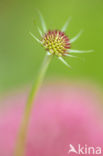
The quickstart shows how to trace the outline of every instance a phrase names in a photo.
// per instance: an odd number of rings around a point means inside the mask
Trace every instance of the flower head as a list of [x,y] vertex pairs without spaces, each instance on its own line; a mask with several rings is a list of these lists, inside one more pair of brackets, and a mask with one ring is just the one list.
[[47,51],[48,51],[52,54],[56,54],[55,55],[60,57],[61,56],[65,56],[63,55],[67,54],[67,50],[71,49],[70,48],[70,44],[68,36],[65,35],[65,33],[58,30],[52,30],[54,31],[49,31],[45,34],[44,35],[42,41],[43,45]]
[[41,31],[39,27],[38,28],[39,34],[40,32],[41,39],[39,39],[36,37],[31,33],[30,34],[34,39],[44,47],[47,52],[47,55],[55,55],[59,58],[58,59],[62,61],[66,66],[71,67],[64,59],[63,57],[66,56],[70,57],[74,57],[76,56],[70,54],[74,53],[86,53],[94,51],[92,50],[85,51],[83,50],[76,50],[70,49],[71,47],[71,43],[75,42],[80,36],[82,32],[81,30],[74,38],[70,39],[69,38],[65,33],[66,30],[70,21],[70,17],[67,21],[61,30],[47,30],[45,22],[40,12],[39,13],[42,26],[43,32]]

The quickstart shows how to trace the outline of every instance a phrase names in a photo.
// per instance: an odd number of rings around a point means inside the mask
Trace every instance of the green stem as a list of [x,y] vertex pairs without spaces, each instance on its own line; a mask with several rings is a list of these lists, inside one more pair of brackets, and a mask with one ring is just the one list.
[[50,62],[52,58],[52,55],[46,55],[42,66],[38,76],[35,83],[33,84],[32,89],[28,98],[28,99],[24,112],[23,118],[20,129],[16,144],[16,148],[14,152],[14,156],[23,156],[25,153],[25,149],[26,139],[28,127],[30,116],[34,102],[33,102],[35,99],[37,93],[42,83],[47,69]]

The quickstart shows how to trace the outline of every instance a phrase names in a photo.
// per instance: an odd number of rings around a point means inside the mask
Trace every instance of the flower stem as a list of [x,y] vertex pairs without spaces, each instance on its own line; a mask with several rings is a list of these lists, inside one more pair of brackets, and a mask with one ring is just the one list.
[[21,125],[18,136],[16,144],[16,147],[14,152],[14,156],[24,156],[25,152],[25,149],[26,139],[28,127],[30,116],[32,109],[34,103],[33,102],[35,99],[37,93],[42,83],[47,69],[50,62],[52,58],[52,55],[48,55],[46,54],[43,64],[37,78],[35,83],[33,84],[32,89],[28,98],[28,100],[25,108],[23,117]]

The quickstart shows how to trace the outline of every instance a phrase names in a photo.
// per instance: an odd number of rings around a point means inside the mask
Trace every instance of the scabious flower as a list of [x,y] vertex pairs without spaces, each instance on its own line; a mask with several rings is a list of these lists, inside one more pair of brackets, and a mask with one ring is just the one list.
[[68,56],[73,57],[75,57],[70,54],[73,53],[78,53],[87,52],[91,52],[91,50],[87,51],[82,51],[70,49],[71,45],[72,42],[76,41],[79,36],[80,36],[81,32],[74,37],[75,38],[69,39],[68,36],[64,33],[69,23],[69,19],[63,27],[61,31],[59,30],[47,30],[44,20],[41,14],[40,13],[41,25],[42,23],[43,32],[41,31],[39,27],[38,26],[38,30],[41,36],[41,39],[39,39],[36,37],[31,33],[30,33],[32,37],[46,49],[46,56],[40,70],[36,80],[33,85],[27,101],[23,116],[23,121],[22,119],[20,130],[19,132],[17,141],[16,146],[14,153],[14,156],[22,156],[24,155],[26,140],[27,132],[30,116],[31,114],[34,101],[34,97],[35,98],[37,93],[39,89],[42,84],[46,71],[51,60],[53,55],[57,56],[57,58],[63,62],[66,66],[71,67],[64,59],[63,57]]
[[48,55],[56,55],[58,59],[62,61],[63,63],[69,67],[71,67],[64,59],[65,56],[74,57],[76,57],[70,54],[75,53],[86,53],[94,51],[92,50],[85,51],[83,50],[75,50],[71,49],[71,44],[77,40],[80,36],[82,32],[81,30],[74,38],[70,39],[69,38],[65,33],[66,30],[70,21],[70,17],[69,19],[65,24],[61,30],[47,30],[47,28],[44,20],[42,15],[40,14],[42,13],[39,13],[43,31],[42,32],[38,26],[38,28],[39,34],[40,32],[41,39],[39,39],[31,33],[30,34],[34,39],[44,47],[47,52]]

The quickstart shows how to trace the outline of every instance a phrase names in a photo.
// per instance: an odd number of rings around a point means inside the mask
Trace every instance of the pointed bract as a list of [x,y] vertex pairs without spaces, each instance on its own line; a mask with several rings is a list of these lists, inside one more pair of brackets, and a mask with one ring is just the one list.
[[71,67],[62,57],[58,57],[58,59],[68,67],[71,68]]
[[63,55],[66,56],[74,58],[76,58],[78,57],[73,55],[67,54]]
[[86,50],[88,51],[82,50],[76,50],[70,49],[66,52],[75,53],[90,53],[94,51],[95,50]]
[[41,23],[44,34],[45,33],[47,32],[47,28],[43,17],[40,11],[38,11],[40,18]]
[[70,43],[72,43],[76,41],[81,35],[83,31],[82,29],[75,37],[70,40]]
[[40,28],[38,26],[37,29],[38,27],[38,31],[41,37],[43,36],[43,34]]
[[64,25],[61,30],[63,32],[65,32],[71,20],[71,17],[69,17],[69,18]]
[[29,33],[38,43],[42,44],[42,42],[30,32]]

